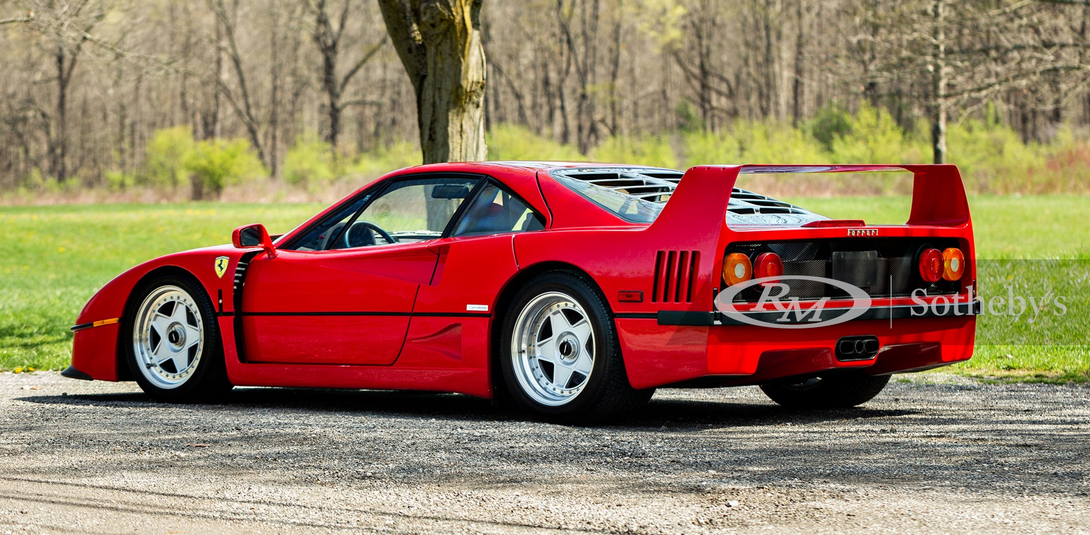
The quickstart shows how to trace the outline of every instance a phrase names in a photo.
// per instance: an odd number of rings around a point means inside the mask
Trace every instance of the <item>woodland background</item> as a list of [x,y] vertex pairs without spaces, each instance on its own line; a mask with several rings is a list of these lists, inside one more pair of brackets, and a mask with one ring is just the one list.
[[[484,1],[478,25],[487,60],[484,117],[489,159],[587,159],[679,167],[699,163],[922,163],[944,161],[959,164],[973,193],[1087,193],[1090,187],[1090,3],[1082,0],[546,0]],[[385,172],[421,162],[414,91],[389,37],[377,2],[369,0],[0,0],[0,202],[7,204],[133,200],[330,198]]]

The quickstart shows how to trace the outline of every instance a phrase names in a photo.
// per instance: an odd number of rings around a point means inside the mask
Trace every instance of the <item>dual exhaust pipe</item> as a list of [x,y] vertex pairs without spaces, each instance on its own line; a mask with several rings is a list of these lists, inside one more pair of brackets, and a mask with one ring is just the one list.
[[864,336],[849,336],[840,338],[836,343],[835,348],[835,355],[838,361],[850,361],[869,360],[875,358],[880,348],[880,345],[877,337],[872,335]]

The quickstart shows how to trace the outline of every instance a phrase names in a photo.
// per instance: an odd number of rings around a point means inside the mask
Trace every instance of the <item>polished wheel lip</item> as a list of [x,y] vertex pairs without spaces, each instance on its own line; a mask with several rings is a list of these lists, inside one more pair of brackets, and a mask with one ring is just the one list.
[[[581,393],[588,383],[593,372],[596,349],[594,331],[588,314],[575,298],[563,292],[549,291],[534,297],[523,308],[514,324],[511,349],[511,356],[514,373],[523,392],[535,402],[544,406],[557,407],[571,402]],[[551,364],[551,375],[542,367],[542,361]],[[547,324],[552,335],[542,339]],[[572,377],[583,376],[573,385]]]
[[[155,387],[166,390],[178,388],[189,380],[199,365],[203,355],[204,331],[203,320],[196,303],[187,291],[175,285],[163,285],[151,291],[138,308],[133,328],[132,341],[137,366],[142,375]],[[167,361],[172,361],[173,371],[162,368]],[[189,357],[190,349],[197,346],[191,361]],[[153,345],[153,332],[159,341]],[[193,321],[188,320],[191,314]]]

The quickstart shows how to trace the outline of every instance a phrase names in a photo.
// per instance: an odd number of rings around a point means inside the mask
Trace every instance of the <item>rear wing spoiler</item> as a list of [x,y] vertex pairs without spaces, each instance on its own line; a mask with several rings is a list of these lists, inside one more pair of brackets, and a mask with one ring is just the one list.
[[722,229],[731,193],[740,174],[827,174],[893,172],[908,172],[914,174],[911,210],[907,225],[920,225],[958,227],[969,223],[969,207],[961,176],[956,166],[947,164],[933,165],[766,165],[698,166],[688,169],[659,216],[649,229],[667,229],[679,231],[698,240],[714,239]]

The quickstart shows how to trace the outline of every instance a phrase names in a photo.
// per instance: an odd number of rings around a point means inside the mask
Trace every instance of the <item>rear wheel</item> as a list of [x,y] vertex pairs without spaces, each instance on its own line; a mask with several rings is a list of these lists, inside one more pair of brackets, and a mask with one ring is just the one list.
[[791,408],[807,409],[814,408],[846,408],[862,404],[874,398],[887,385],[890,375],[869,376],[857,371],[851,371],[810,378],[800,381],[761,385],[761,388],[767,396],[780,405]]
[[130,371],[137,382],[146,393],[159,400],[174,402],[190,402],[214,399],[231,388],[226,375],[219,334],[211,301],[199,286],[184,279],[173,277],[162,277],[141,286],[125,314],[122,338]]
[[583,277],[568,272],[550,272],[540,276],[517,294],[506,313],[500,349],[501,367],[508,392],[520,406],[549,420],[573,423],[601,422],[617,418],[648,402],[654,390],[635,390],[628,382],[615,328],[607,306],[596,291]]

